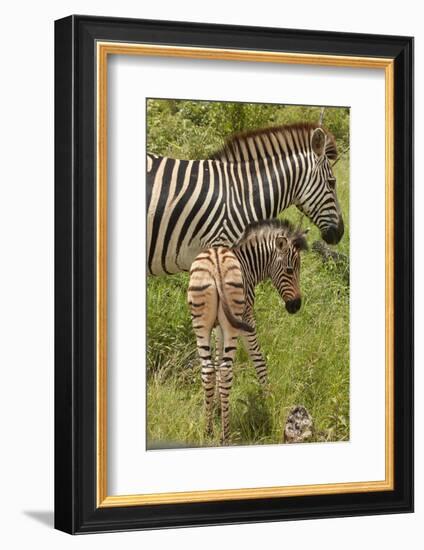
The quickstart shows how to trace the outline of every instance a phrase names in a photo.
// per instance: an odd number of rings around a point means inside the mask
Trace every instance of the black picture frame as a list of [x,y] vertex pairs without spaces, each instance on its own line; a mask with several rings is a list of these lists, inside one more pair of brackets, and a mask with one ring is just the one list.
[[[55,22],[55,527],[71,534],[139,529],[255,522],[409,512],[413,511],[413,139],[413,39],[409,37],[234,26],[82,16],[73,15]],[[395,280],[394,397],[394,490],[386,491],[209,502],[99,508],[96,503],[96,188],[96,161],[95,44],[99,40],[240,49],[327,54],[339,56],[384,57],[393,59],[395,64],[394,99],[394,198],[395,212],[394,275]]]

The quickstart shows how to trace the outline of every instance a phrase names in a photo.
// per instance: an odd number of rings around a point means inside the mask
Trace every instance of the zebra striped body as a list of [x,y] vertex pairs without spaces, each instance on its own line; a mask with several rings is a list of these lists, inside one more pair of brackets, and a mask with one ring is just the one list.
[[148,273],[156,275],[188,271],[194,258],[203,249],[219,246],[231,247],[241,236],[248,225],[254,221],[272,219],[293,203],[320,228],[323,239],[332,244],[338,242],[343,234],[343,221],[336,195],[335,180],[329,163],[337,154],[334,136],[316,126],[304,124],[271,128],[231,138],[222,150],[208,160],[181,160],[147,154],[147,255]]
[[[229,398],[232,382],[232,366],[237,347],[238,336],[242,334],[250,357],[256,369],[261,384],[267,385],[267,368],[257,340],[253,308],[255,287],[261,281],[270,278],[283,299],[289,312],[294,313],[300,308],[301,302],[299,283],[300,265],[300,250],[306,248],[305,234],[294,231],[288,222],[273,221],[256,223],[248,227],[239,243],[231,249],[224,247],[206,249],[197,256],[191,267],[188,294],[188,301],[191,312],[193,328],[196,336],[198,353],[202,364],[202,382],[205,393],[206,425],[208,434],[212,429],[212,413],[217,374],[222,417],[222,441],[227,444],[229,436]],[[212,329],[218,325],[215,361],[212,356],[211,339]]]

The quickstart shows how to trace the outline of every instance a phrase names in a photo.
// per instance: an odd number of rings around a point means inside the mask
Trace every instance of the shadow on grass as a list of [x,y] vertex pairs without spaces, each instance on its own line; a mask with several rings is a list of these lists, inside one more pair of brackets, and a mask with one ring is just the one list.
[[261,387],[252,384],[244,391],[242,396],[236,397],[231,413],[231,423],[233,435],[233,444],[237,445],[269,443],[272,434],[273,424],[270,403],[270,396],[266,395]]

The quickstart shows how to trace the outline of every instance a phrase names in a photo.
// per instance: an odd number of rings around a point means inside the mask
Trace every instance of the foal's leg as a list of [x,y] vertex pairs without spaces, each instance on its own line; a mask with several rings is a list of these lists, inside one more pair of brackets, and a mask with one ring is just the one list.
[[212,419],[212,413],[216,378],[215,371],[215,367],[212,356],[211,343],[211,333],[216,319],[217,303],[216,291],[214,287],[211,278],[206,274],[205,276],[205,270],[198,268],[192,271],[188,291],[188,299],[191,312],[193,329],[196,337],[198,355],[201,362],[201,377],[205,400],[206,424],[206,434],[211,435],[213,430]]
[[223,445],[227,445],[229,442],[230,431],[229,426],[229,401],[233,377],[233,372],[232,368],[236,351],[237,339],[237,333],[234,329],[227,326],[223,329],[224,334],[223,343],[223,353],[222,360],[219,366],[219,392],[221,408],[221,418],[222,430],[221,441]]
[[223,348],[224,338],[222,329],[219,324],[215,329],[215,364],[216,382],[214,400],[216,396],[219,396],[219,387],[218,389],[219,381],[219,367],[221,363],[223,355]]
[[205,334],[201,337],[197,336],[197,348],[201,363],[201,379],[204,392],[204,396],[206,419],[206,433],[208,436],[212,435],[213,430],[212,419],[212,414],[216,383],[216,379],[215,366],[212,359],[210,343],[210,334]]
[[266,363],[261,351],[257,338],[256,325],[253,313],[248,310],[243,319],[254,329],[254,333],[243,333],[243,341],[252,362],[255,368],[260,384],[268,391],[268,376]]

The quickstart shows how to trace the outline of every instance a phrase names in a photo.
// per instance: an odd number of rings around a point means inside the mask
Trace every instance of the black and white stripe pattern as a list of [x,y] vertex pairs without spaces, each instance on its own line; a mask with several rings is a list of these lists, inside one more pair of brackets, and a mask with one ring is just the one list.
[[[305,232],[294,231],[289,222],[267,221],[254,223],[248,227],[239,243],[230,249],[221,247],[204,250],[196,257],[191,267],[188,294],[188,301],[191,312],[193,328],[196,336],[198,353],[202,366],[202,383],[205,393],[206,433],[212,434],[212,414],[216,383],[217,381],[221,408],[222,430],[222,443],[229,443],[229,400],[233,377],[232,367],[237,347],[237,337],[243,335],[249,355],[256,369],[261,384],[267,386],[267,371],[266,364],[258,344],[253,310],[255,286],[269,277],[283,299],[289,312],[294,314],[301,306],[300,283],[300,251],[306,248]],[[211,336],[213,328],[217,325],[215,359],[212,355]]]
[[308,124],[270,128],[237,136],[228,140],[224,148],[210,159],[202,160],[181,160],[147,154],[147,255],[148,273],[156,275],[188,271],[193,260],[200,250],[213,246],[230,246],[237,241],[251,222],[273,218],[293,203],[320,228],[323,240],[334,245],[343,236],[343,221],[336,195],[335,180],[329,161],[337,157],[336,145],[333,136],[322,128]]
[[295,231],[289,222],[285,221],[271,220],[273,221],[258,222],[248,227],[240,242],[232,249],[239,261],[243,275],[245,298],[243,321],[253,328],[252,332],[243,334],[244,344],[255,367],[260,382],[265,386],[267,382],[267,366],[258,344],[254,312],[255,287],[261,282],[269,278],[285,302],[286,308],[289,313],[296,313],[301,305],[300,282],[300,252],[307,249],[306,237],[307,231]]

